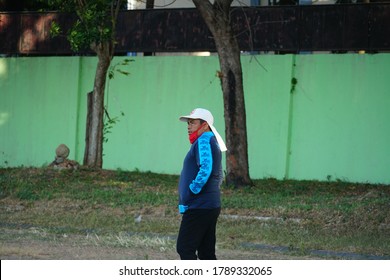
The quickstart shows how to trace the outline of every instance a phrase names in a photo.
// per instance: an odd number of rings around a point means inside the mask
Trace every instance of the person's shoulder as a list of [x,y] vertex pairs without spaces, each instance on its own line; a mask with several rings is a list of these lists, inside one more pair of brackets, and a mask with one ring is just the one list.
[[211,145],[211,140],[214,136],[215,135],[211,132],[205,132],[200,135],[196,142],[200,147],[204,147],[206,144],[207,146]]
[[200,136],[198,140],[199,140],[200,145],[204,145],[206,144],[211,146],[214,147],[214,146],[219,147],[217,140],[213,132],[209,131],[210,132],[205,132]]
[[214,138],[214,134],[210,131],[206,131],[208,132],[205,132],[201,135],[200,135],[199,139],[203,139],[208,140],[212,138],[213,136]]

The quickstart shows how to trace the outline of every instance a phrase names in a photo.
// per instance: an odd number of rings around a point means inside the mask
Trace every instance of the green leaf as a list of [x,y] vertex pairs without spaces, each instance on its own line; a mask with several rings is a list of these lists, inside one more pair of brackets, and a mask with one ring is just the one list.
[[129,72],[121,70],[122,69],[117,69],[116,71],[124,75],[128,76],[131,74]]
[[54,21],[53,21],[50,28],[50,34],[52,38],[56,37],[61,34],[61,29],[58,23]]

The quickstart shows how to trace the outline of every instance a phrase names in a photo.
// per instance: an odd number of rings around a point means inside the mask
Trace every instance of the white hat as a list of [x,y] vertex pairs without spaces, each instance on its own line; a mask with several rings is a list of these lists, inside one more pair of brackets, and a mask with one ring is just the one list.
[[222,138],[213,125],[214,121],[213,114],[212,116],[211,112],[205,109],[200,108],[196,108],[190,113],[191,114],[186,116],[182,116],[178,119],[181,121],[186,122],[190,119],[201,119],[207,122],[210,128],[214,134],[222,152],[228,151],[227,150],[227,148]]

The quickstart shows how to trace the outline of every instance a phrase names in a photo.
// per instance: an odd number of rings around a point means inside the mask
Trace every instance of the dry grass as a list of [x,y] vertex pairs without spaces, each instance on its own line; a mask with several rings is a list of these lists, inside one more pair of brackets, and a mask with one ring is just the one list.
[[[74,252],[79,252],[83,246],[105,248],[110,248],[114,251],[132,248],[146,253],[132,257],[145,259],[156,253],[155,258],[171,258],[175,255],[175,239],[180,221],[180,216],[177,212],[177,176],[135,172],[81,169],[76,171],[61,171],[42,168],[16,168],[14,169],[0,169],[0,219],[3,232],[0,236],[2,255],[22,255],[26,258],[44,258],[44,253],[23,251],[9,245],[15,241],[15,231],[22,230],[19,240],[23,240],[23,234],[28,235],[29,242],[46,242],[59,247],[70,235],[75,245]],[[241,189],[223,188],[223,210],[218,225],[218,249],[249,253],[248,257],[261,257],[254,252],[262,245],[286,248],[284,257],[304,258],[310,255],[313,250],[325,250],[377,256],[388,258],[390,254],[390,186],[348,183],[344,182],[282,181],[270,180],[256,180],[254,187]],[[136,219],[140,214],[142,218],[139,223]],[[13,231],[13,236],[5,230]]]

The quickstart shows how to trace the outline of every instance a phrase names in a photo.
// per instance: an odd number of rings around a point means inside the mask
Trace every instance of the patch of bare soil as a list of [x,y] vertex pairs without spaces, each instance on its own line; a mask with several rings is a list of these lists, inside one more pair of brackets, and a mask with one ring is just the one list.
[[[113,260],[178,260],[179,258],[174,248],[174,241],[166,242],[161,241],[159,242],[147,241],[129,244],[130,242],[121,245],[116,242],[109,242],[106,237],[74,235],[59,235],[43,232],[33,228],[25,229],[16,229],[2,228],[0,235],[0,259],[5,260]],[[233,260],[248,259],[263,260],[316,259],[309,256],[301,257],[293,256],[270,250],[217,250],[218,259]]]

